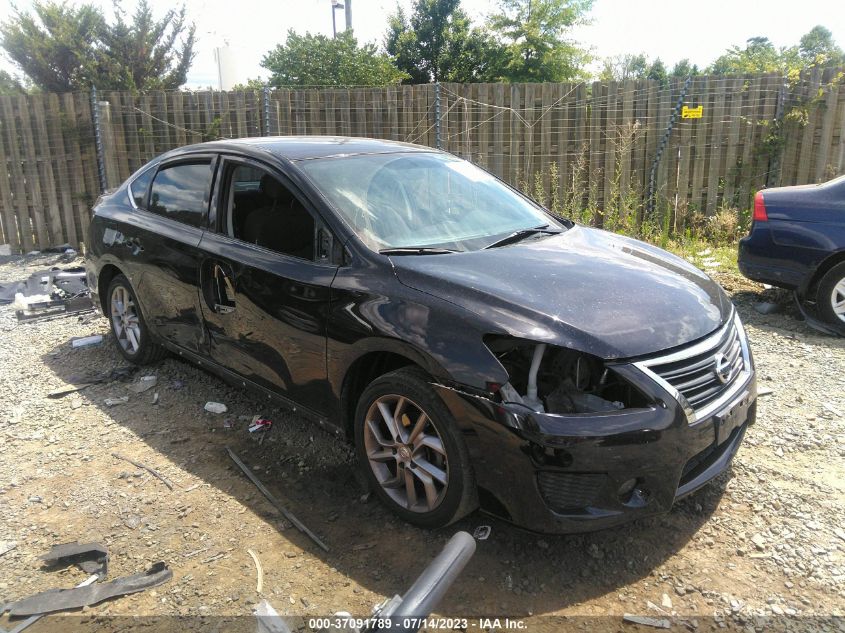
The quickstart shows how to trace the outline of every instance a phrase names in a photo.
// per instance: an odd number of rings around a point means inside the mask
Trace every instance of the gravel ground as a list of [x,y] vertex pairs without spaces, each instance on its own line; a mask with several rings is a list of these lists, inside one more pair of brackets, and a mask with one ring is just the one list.
[[[0,306],[0,540],[16,541],[17,547],[0,556],[0,603],[54,587],[70,587],[86,577],[79,570],[47,571],[36,558],[56,543],[102,541],[111,551],[109,578],[140,572],[161,559],[174,570],[173,581],[155,589],[84,609],[79,621],[86,629],[109,628],[115,615],[248,616],[259,599],[266,598],[282,613],[308,618],[346,611],[365,617],[376,603],[404,590],[455,530],[490,524],[492,530],[438,611],[445,616],[471,616],[469,630],[484,630],[480,617],[512,616],[531,631],[571,629],[635,630],[622,620],[625,614],[668,620],[674,630],[765,629],[844,630],[845,618],[845,537],[845,341],[818,334],[805,325],[784,294],[717,270],[713,274],[733,296],[748,330],[764,396],[759,400],[758,423],[750,429],[731,471],[663,516],[587,536],[537,536],[476,514],[443,531],[428,532],[402,524],[364,493],[354,473],[350,448],[294,414],[275,409],[176,358],[56,400],[45,395],[68,382],[124,366],[102,317],[90,315],[19,325],[10,306]],[[230,446],[296,515],[329,545],[325,554],[286,521],[229,460],[224,447]],[[57,257],[29,257],[0,262],[0,281],[16,280],[56,263]],[[260,440],[245,430],[256,413],[272,418],[274,428]],[[157,469],[175,485],[173,491],[147,472],[111,455],[115,452]],[[72,350],[70,339],[95,334],[106,335],[103,345]],[[157,386],[140,394],[127,388],[146,375],[156,375]],[[780,305],[775,314],[760,315],[753,308],[762,297]],[[216,416],[202,410],[208,400],[226,403],[230,412]],[[263,591],[256,592],[256,571],[250,548],[263,565]],[[56,619],[40,623],[41,630],[56,629]],[[104,400],[122,397],[129,401],[109,407]]]

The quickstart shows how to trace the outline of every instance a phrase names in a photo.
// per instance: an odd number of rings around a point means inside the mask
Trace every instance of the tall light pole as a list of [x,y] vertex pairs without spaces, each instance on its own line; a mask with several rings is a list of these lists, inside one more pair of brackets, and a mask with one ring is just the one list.
[[352,9],[351,5],[353,0],[345,0],[345,26],[346,30],[351,32],[352,28]]
[[[344,9],[344,4],[338,0],[332,0],[332,14],[333,32],[333,36],[335,39],[337,34],[336,27],[336,9]],[[349,1],[347,0],[347,6]]]

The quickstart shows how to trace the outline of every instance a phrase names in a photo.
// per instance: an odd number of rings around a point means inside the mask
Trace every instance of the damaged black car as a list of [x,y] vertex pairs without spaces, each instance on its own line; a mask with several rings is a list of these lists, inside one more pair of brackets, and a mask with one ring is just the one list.
[[146,364],[172,352],[284,404],[353,442],[364,474],[378,497],[400,517],[421,527],[442,527],[478,508],[532,530],[551,532],[587,531],[666,511],[728,467],[756,413],[756,382],[749,343],[733,305],[718,284],[684,260],[644,243],[559,218],[482,169],[444,152],[402,143],[356,138],[298,137],[220,141],[180,148],[153,160],[96,205],[89,242],[86,280],[110,323],[120,351],[130,361]]

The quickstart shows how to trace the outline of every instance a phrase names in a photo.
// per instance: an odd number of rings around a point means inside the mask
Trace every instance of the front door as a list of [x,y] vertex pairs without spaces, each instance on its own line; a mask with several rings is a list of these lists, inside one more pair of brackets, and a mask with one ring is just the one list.
[[205,256],[201,266],[201,280],[203,312],[210,338],[211,356],[219,364],[256,383],[320,413],[325,413],[330,400],[326,368],[326,328],[332,283],[337,267],[319,252],[325,229],[311,204],[295,191],[281,173],[259,163],[244,159],[224,158],[217,187],[217,230],[204,233],[200,246]]

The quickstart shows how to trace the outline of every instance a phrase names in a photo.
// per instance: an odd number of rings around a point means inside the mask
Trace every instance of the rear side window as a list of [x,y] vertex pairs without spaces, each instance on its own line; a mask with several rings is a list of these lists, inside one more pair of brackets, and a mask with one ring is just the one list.
[[212,173],[210,160],[201,162],[183,163],[163,168],[156,174],[152,186],[148,211],[197,227],[204,226],[208,202]]
[[155,168],[149,168],[132,181],[129,188],[131,197],[136,207],[146,209],[146,194],[149,188],[150,183],[155,173]]

